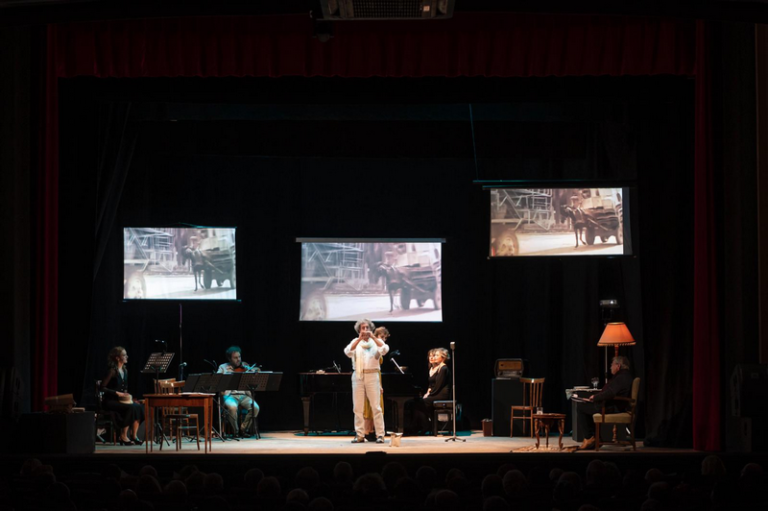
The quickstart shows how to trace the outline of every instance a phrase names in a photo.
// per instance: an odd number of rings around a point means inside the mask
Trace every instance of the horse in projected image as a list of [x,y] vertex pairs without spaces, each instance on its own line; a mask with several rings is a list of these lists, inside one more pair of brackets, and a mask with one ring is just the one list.
[[578,248],[580,239],[583,246],[587,244],[584,238],[584,230],[586,229],[588,220],[587,216],[581,208],[577,206],[575,207],[570,207],[565,205],[561,205],[560,210],[561,214],[566,217],[571,219],[574,231],[576,242],[575,248]]
[[380,263],[378,267],[379,272],[384,276],[385,280],[386,288],[388,292],[390,301],[390,313],[392,313],[394,308],[394,296],[396,291],[401,290],[407,285],[405,281],[406,279],[402,272],[394,266],[383,263]]

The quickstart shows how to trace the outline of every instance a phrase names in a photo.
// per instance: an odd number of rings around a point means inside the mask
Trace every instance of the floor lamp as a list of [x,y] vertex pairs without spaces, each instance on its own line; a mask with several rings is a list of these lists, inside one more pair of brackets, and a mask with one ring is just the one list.
[[[612,322],[607,324],[603,333],[597,345],[600,347],[608,347],[613,346],[615,349],[615,355],[617,358],[619,351],[619,346],[631,346],[636,344],[636,342],[629,331],[625,323],[621,322]],[[605,369],[607,375],[608,369],[607,357],[606,360],[606,367]]]

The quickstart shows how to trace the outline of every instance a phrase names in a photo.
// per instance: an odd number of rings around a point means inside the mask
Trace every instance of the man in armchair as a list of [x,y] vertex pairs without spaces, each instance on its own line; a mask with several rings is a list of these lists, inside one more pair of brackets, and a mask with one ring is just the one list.
[[[584,432],[584,440],[580,446],[582,450],[595,448],[595,425],[592,414],[601,413],[603,404],[612,400],[616,397],[630,397],[633,379],[629,370],[629,360],[623,356],[618,356],[613,358],[610,370],[613,377],[600,392],[577,404],[577,422],[579,430]],[[612,404],[606,404],[606,413],[612,413],[623,412],[625,403],[620,400]]]

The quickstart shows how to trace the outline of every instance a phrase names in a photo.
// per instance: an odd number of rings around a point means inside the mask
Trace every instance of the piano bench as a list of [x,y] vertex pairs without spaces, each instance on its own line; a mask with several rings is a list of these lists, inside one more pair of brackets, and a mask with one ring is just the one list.
[[[453,419],[453,401],[449,400],[443,401],[434,401],[433,405],[434,409],[432,421],[432,432],[435,437],[438,433],[438,425],[441,433],[451,426]],[[456,402],[456,409],[457,417],[461,417],[462,413],[461,403]]]

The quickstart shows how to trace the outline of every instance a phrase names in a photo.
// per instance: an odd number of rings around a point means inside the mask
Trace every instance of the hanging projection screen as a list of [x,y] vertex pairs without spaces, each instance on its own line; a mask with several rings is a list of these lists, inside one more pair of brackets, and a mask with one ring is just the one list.
[[442,239],[430,240],[369,240],[298,238],[301,245],[301,288],[300,321],[350,321],[365,318],[382,321],[442,322],[442,292],[441,271]]
[[613,256],[632,255],[629,215],[629,203],[630,191],[629,187],[599,188],[528,188],[522,187],[490,189],[490,238],[489,255],[493,258],[528,256]]
[[159,300],[236,300],[236,229],[231,227],[168,228],[164,227],[126,227],[123,231],[124,275],[124,300],[154,299]]

